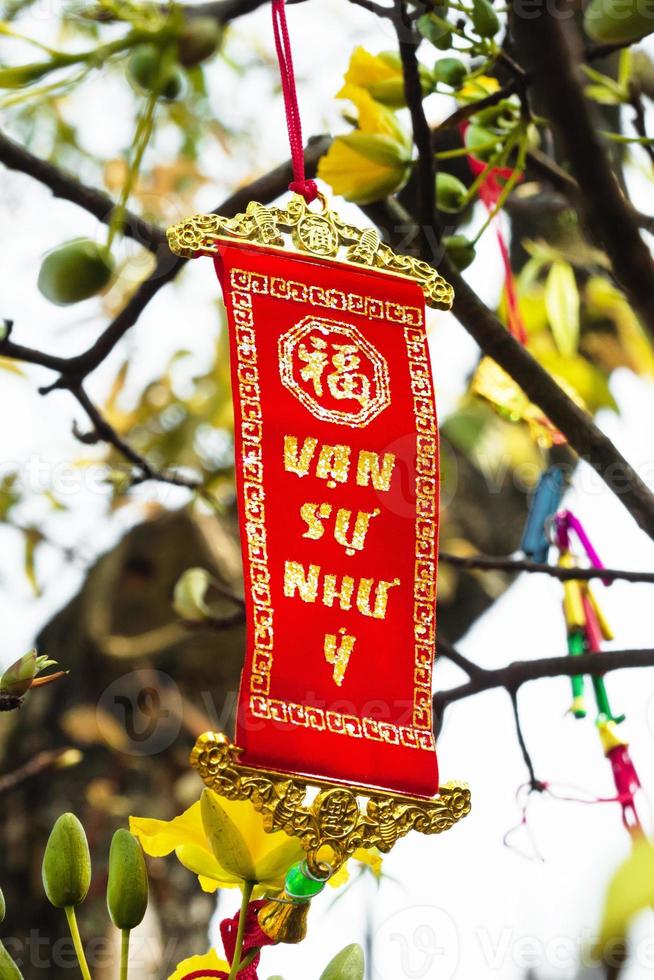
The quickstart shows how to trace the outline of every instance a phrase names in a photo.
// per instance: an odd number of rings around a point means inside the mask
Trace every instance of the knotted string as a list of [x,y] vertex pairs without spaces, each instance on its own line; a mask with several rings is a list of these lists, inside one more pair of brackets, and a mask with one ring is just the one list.
[[290,39],[286,18],[285,0],[272,0],[272,12],[273,28],[285,108],[293,172],[293,180],[289,185],[289,190],[301,195],[309,204],[318,197],[318,187],[314,180],[306,179],[302,133]]

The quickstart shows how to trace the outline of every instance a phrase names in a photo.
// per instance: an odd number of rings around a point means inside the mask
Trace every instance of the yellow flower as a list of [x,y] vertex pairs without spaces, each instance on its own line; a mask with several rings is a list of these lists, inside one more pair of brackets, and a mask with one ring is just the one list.
[[224,961],[220,959],[214,949],[210,949],[209,952],[203,955],[196,955],[186,959],[178,965],[173,974],[167,980],[182,980],[187,974],[201,971],[202,970],[222,970],[228,975],[231,967]]
[[220,888],[240,887],[245,880],[255,880],[259,886],[258,893],[281,892],[287,870],[305,855],[299,841],[281,832],[265,833],[261,816],[249,801],[229,801],[206,789],[201,799],[182,814],[170,821],[136,817],[130,817],[130,830],[140,841],[146,854],[159,857],[174,853],[180,862],[198,876],[203,891],[213,892]]
[[654,904],[654,844],[646,838],[635,840],[632,852],[625,862],[618,868],[611,881],[606,895],[604,911],[600,931],[599,954],[610,947],[613,942],[625,940],[632,921],[638,913],[645,909],[651,909]]
[[[305,852],[299,841],[280,831],[269,833],[264,831],[263,818],[249,801],[230,801],[205,788],[200,801],[170,821],[130,816],[130,830],[140,841],[146,854],[155,857],[162,857],[173,853],[184,866],[197,875],[202,889],[207,892],[214,892],[219,888],[239,887],[246,881],[256,881],[255,896],[280,892],[283,888],[287,871],[294,864],[304,859]],[[353,858],[370,866],[376,875],[380,874],[381,858],[378,853],[358,849]],[[347,869],[341,868],[329,882],[336,888],[348,879]]]
[[[345,87],[337,94],[337,98],[348,98],[348,86],[358,87],[366,90],[376,101],[392,108],[398,108],[406,106],[403,74],[401,60],[397,52],[387,51],[374,55],[359,46],[353,51],[347,71],[344,77]],[[423,91],[426,95],[431,90],[433,81],[431,74],[423,64],[419,68]]]
[[392,111],[374,100],[367,90],[351,84],[346,84],[339,93],[339,97],[349,99],[356,107],[358,114],[358,128],[352,133],[335,138],[327,154],[321,159],[318,170],[318,176],[330,184],[335,193],[359,204],[367,204],[380,199],[400,189],[409,177],[411,166],[412,142]]
[[457,93],[457,98],[464,102],[476,101],[489,95],[493,94],[499,90],[500,85],[497,79],[490,76],[480,75],[469,80]]

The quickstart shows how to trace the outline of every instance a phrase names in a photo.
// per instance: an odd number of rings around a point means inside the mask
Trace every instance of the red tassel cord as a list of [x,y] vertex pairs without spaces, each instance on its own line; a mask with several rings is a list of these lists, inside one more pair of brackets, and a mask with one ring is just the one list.
[[[501,215],[499,214],[493,219],[505,276],[505,292],[507,304],[507,326],[511,334],[522,344],[526,344],[527,337],[525,325],[520,311],[515,280],[511,267],[508,247],[502,226]],[[503,167],[490,167],[472,154],[467,154],[467,161],[475,179],[487,171],[478,189],[479,197],[489,214],[493,213],[500,199],[503,189],[503,182],[516,177],[515,171],[511,168]],[[463,139],[469,124],[467,122],[460,125],[460,131]],[[522,180],[522,173],[516,179]]]
[[[247,910],[245,933],[241,953],[242,957],[265,946],[274,944],[274,940],[269,937],[261,928],[258,921],[258,914],[261,908],[268,903],[265,899],[249,903]],[[224,919],[220,925],[220,931],[227,960],[232,964],[236,948],[240,911],[232,918]],[[228,973],[219,970],[205,969],[185,974],[182,980],[204,980],[204,978],[220,978],[220,980],[228,980]],[[239,980],[258,980],[257,970],[260,959],[260,952],[257,952],[253,959],[239,970],[238,974]]]
[[309,204],[318,197],[318,187],[314,180],[306,179],[302,132],[290,38],[286,19],[285,0],[273,0],[272,5],[273,29],[285,108],[293,172],[293,180],[289,185],[289,190],[301,195]]

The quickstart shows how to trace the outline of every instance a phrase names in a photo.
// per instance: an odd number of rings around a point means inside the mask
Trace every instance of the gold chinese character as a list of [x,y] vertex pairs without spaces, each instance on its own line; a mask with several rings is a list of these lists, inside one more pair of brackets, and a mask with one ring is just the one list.
[[362,407],[367,407],[370,401],[370,382],[364,373],[357,371],[361,363],[361,358],[357,355],[357,346],[348,344],[341,345],[333,344],[333,348],[336,352],[332,358],[332,364],[336,371],[328,375],[327,379],[330,392],[335,399],[356,399]]

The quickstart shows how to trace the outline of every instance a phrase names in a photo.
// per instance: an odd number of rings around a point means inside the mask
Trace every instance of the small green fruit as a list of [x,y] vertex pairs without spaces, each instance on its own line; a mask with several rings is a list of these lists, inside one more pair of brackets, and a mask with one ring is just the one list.
[[0,980],[23,980],[23,976],[13,960],[2,943],[0,941]]
[[493,38],[500,28],[500,22],[498,16],[489,0],[473,0],[472,22],[477,34],[482,38]]
[[139,925],[144,917],[148,902],[148,876],[142,849],[137,839],[127,829],[119,829],[113,836],[110,851],[107,896],[107,904],[110,916],[115,926],[120,929],[132,929]]
[[73,813],[65,813],[56,821],[48,840],[43,861],[42,876],[46,896],[53,906],[60,908],[76,907],[82,903],[87,895],[91,880],[91,863],[87,839],[83,826]]
[[0,888],[0,923],[3,922],[6,914],[6,905],[5,901],[4,896]]
[[365,969],[364,955],[361,946],[357,944],[351,944],[342,949],[330,962],[321,975],[320,980],[363,980]]
[[433,73],[435,80],[456,89],[460,87],[468,74],[466,66],[456,58],[447,57],[437,60],[434,66]]
[[465,135],[465,145],[469,149],[471,154],[479,159],[486,161],[496,153],[499,148],[499,136],[491,130],[475,124],[468,125]]
[[177,65],[170,65],[162,71],[161,64],[161,52],[155,45],[145,44],[137,47],[128,62],[128,76],[135,86],[147,92],[151,92],[156,88],[164,99],[174,102],[179,96],[183,87],[183,77]]
[[475,247],[471,241],[466,236],[459,234],[448,236],[444,236],[442,243],[450,260],[458,271],[462,271],[468,267],[474,259],[476,254]]
[[436,179],[436,190],[437,206],[439,210],[450,213],[458,212],[464,206],[467,194],[467,189],[463,182],[453,175],[446,172],[438,172]]
[[619,43],[633,41],[654,32],[653,10],[647,0],[597,0],[592,0],[585,13],[584,20],[584,27],[589,36],[598,42],[607,43]]
[[109,284],[114,272],[113,258],[107,248],[98,245],[90,239],[75,239],[56,248],[46,255],[41,265],[38,278],[38,288],[47,299],[58,305],[69,305],[89,298],[97,294]]
[[209,17],[199,17],[188,22],[179,37],[178,42],[178,55],[180,63],[186,67],[192,67],[211,57],[220,45],[222,37],[222,27],[216,19]]

